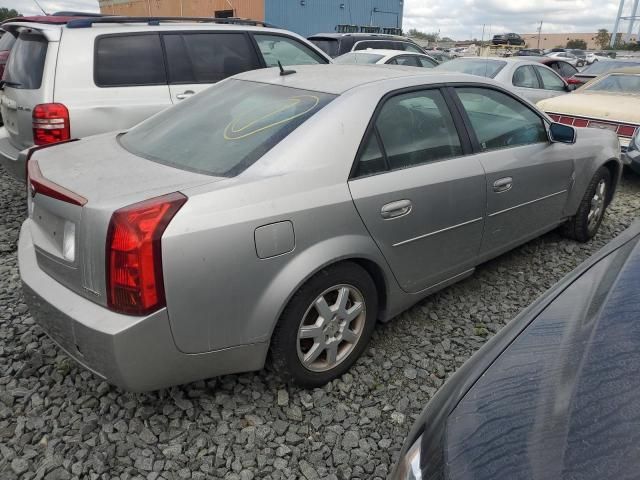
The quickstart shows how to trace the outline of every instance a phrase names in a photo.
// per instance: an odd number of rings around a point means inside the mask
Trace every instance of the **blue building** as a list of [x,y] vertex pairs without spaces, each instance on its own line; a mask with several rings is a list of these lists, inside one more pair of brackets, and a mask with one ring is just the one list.
[[295,32],[306,37],[318,33],[335,32],[338,25],[376,26],[383,28],[402,28],[404,0],[264,0],[264,21]]

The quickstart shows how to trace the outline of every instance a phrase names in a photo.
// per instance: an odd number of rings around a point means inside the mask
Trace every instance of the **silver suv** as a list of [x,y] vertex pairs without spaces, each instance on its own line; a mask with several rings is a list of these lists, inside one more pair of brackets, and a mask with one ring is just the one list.
[[13,21],[2,24],[2,28],[17,38],[2,81],[1,113],[6,125],[0,131],[0,161],[14,177],[25,180],[24,156],[18,152],[35,145],[44,145],[130,127],[165,108],[195,94],[212,84],[227,77],[247,70],[282,65],[329,63],[330,57],[301,36],[256,22],[239,19],[91,17],[69,19],[63,23],[54,18],[51,22]]

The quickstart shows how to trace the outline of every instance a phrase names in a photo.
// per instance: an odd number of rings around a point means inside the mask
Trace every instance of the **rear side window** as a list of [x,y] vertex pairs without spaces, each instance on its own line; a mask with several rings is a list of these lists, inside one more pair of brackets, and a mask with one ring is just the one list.
[[571,65],[565,62],[561,63],[559,68],[560,68],[559,72],[561,76],[566,77],[570,77],[578,73],[577,69]]
[[418,53],[423,53],[420,48],[410,43],[406,42],[399,42],[400,49],[411,52]]
[[535,71],[532,66],[528,65],[517,68],[513,76],[513,85],[518,87],[529,88],[540,88],[538,80]]
[[560,91],[565,91],[566,89],[564,81],[551,71],[549,69],[542,67],[535,67],[537,71],[540,75],[543,84],[543,88],[547,90]]
[[120,137],[120,142],[124,148],[136,155],[181,169],[209,175],[230,177],[241,173],[332,100],[336,96],[323,93],[267,84],[231,79],[203,91],[194,98],[185,101],[148,119]]
[[21,89],[39,89],[41,86],[48,45],[47,41],[42,35],[26,33],[21,33],[11,52],[4,76],[5,81],[11,82],[11,87]]
[[263,56],[265,63],[268,67],[273,67],[278,65],[278,60],[284,66],[293,65],[322,64],[327,63],[327,61],[303,43],[295,39],[277,35],[270,35],[256,34],[254,37]]
[[353,49],[354,50],[365,50],[370,48],[373,49],[384,49],[397,50],[395,42],[390,41],[376,40],[370,41],[363,41],[357,42]]
[[97,86],[103,87],[163,85],[167,83],[163,56],[159,34],[144,34],[142,35],[120,35],[99,37],[96,41],[95,57],[94,80]]
[[169,82],[173,84],[196,83],[214,83],[227,77],[249,70],[258,68],[257,58],[251,45],[246,35],[242,33],[196,33],[188,34],[163,35],[163,39],[166,51],[169,77]]

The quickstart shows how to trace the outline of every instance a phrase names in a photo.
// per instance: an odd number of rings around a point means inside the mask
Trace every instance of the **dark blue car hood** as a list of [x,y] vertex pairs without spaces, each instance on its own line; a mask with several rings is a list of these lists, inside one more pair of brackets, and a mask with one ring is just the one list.
[[494,337],[450,378],[426,407],[407,438],[401,454],[422,434],[421,463],[423,478],[434,479],[620,479],[640,477],[640,352],[640,221],[639,221],[558,283]]

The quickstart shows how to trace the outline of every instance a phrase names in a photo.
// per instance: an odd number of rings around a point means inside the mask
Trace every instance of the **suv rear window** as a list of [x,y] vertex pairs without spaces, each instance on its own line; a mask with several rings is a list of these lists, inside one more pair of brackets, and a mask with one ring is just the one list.
[[96,41],[95,54],[94,80],[97,86],[102,87],[156,85],[162,85],[167,83],[166,79],[165,68],[159,34],[144,34],[142,35],[117,35],[98,37]]
[[39,89],[41,85],[48,46],[48,41],[41,35],[30,33],[21,33],[11,52],[4,77],[4,80],[11,83],[10,87],[22,89]]
[[150,118],[120,137],[121,145],[133,154],[164,164],[181,169],[209,175],[232,177],[245,170],[333,99],[335,95],[268,84],[231,79],[198,94],[196,98],[187,100]]

